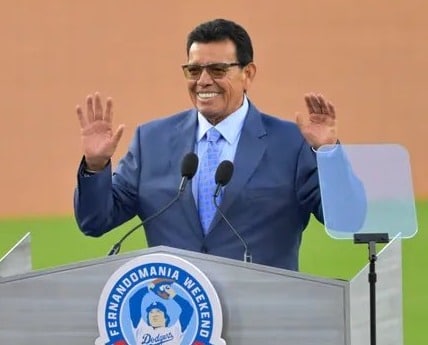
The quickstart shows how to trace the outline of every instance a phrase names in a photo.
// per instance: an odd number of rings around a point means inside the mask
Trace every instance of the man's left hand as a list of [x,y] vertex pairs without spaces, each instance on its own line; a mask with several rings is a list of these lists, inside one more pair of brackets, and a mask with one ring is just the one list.
[[305,100],[308,111],[308,114],[304,114],[296,113],[296,122],[309,145],[312,146],[315,150],[323,145],[336,144],[338,139],[337,121],[334,107],[332,103],[325,99],[322,94],[309,93],[305,95]]

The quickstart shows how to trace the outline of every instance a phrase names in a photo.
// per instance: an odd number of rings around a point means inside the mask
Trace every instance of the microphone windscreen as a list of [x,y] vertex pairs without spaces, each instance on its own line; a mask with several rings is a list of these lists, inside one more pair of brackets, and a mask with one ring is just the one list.
[[197,170],[198,164],[198,157],[195,153],[191,152],[187,154],[186,154],[182,161],[181,172],[181,176],[189,178],[187,179],[192,179],[195,174]]
[[215,183],[219,185],[224,186],[229,182],[233,174],[234,167],[232,162],[228,160],[225,160],[221,162],[216,171],[215,178]]

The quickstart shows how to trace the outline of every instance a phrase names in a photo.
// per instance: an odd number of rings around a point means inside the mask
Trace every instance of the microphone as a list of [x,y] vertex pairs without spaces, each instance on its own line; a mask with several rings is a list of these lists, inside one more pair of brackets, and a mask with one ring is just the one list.
[[216,171],[215,176],[216,188],[213,197],[214,204],[217,210],[230,229],[231,229],[234,235],[239,239],[242,244],[244,248],[244,262],[252,262],[252,256],[248,249],[248,245],[242,237],[229,221],[219,207],[217,203],[217,199],[221,192],[221,188],[225,186],[230,180],[233,174],[234,167],[232,162],[227,160],[223,160],[219,165]]
[[118,254],[121,248],[121,244],[134,232],[142,226],[146,224],[159,216],[169,208],[180,198],[186,187],[189,180],[193,178],[197,170],[198,164],[198,156],[192,152],[185,155],[182,161],[181,172],[182,178],[180,182],[177,194],[172,200],[159,210],[150,216],[145,219],[140,223],[127,232],[110,250],[107,255],[110,256]]

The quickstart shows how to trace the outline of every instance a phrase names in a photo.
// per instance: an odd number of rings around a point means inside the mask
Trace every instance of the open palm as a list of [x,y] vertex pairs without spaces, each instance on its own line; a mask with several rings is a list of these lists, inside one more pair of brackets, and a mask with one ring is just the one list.
[[106,108],[105,113],[102,105],[100,96],[97,92],[95,96],[89,95],[86,101],[86,115],[80,106],[76,108],[81,130],[81,137],[83,153],[85,157],[85,162],[88,169],[96,171],[101,170],[105,167],[113,155],[122,136],[125,125],[120,125],[117,130],[113,133],[112,124],[113,113],[112,108],[112,100],[109,98],[106,103]]
[[337,121],[334,106],[321,95],[320,94],[316,95],[312,93],[305,95],[305,100],[308,111],[308,114],[297,114],[296,121],[303,135],[308,143],[315,149],[317,149],[323,145],[334,144],[338,141],[337,126]]

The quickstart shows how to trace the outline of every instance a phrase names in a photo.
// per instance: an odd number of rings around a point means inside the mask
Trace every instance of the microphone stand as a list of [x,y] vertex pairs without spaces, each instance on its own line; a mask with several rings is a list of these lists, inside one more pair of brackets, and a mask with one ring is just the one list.
[[244,248],[244,259],[243,257],[244,262],[252,263],[252,254],[248,251],[248,247],[246,243],[242,237],[229,221],[221,210],[218,204],[217,203],[217,198],[219,194],[220,193],[216,191],[213,196],[214,205],[224,221],[225,221],[234,234],[240,241],[242,244]]
[[167,204],[157,212],[145,219],[139,224],[127,232],[112,248],[108,253],[107,256],[115,255],[118,254],[121,248],[121,245],[128,236],[129,236],[136,230],[142,226],[146,224],[160,215],[164,212],[173,204],[179,199],[182,193],[181,187],[176,196]]
[[126,239],[128,237],[135,231],[139,228],[144,225],[145,222],[141,222],[126,233],[120,240],[120,241],[115,244],[110,250],[107,255],[108,256],[110,256],[118,254],[121,249],[121,245]]
[[389,243],[389,238],[388,233],[354,233],[354,244],[368,244],[369,256],[369,263],[370,261],[368,279],[369,284],[370,300],[370,345],[376,345],[377,338],[376,329],[376,288],[377,276],[375,266],[377,260],[376,245],[378,243]]
[[196,154],[192,152],[186,154],[182,161],[181,172],[182,177],[179,186],[178,191],[175,197],[166,204],[166,205],[150,216],[146,218],[140,223],[136,226],[127,232],[110,250],[107,255],[109,256],[118,254],[121,248],[121,245],[126,239],[129,236],[135,231],[142,226],[146,224],[162,214],[176,202],[180,198],[184,191],[186,187],[188,182],[193,178],[196,172],[198,165],[198,158]]

